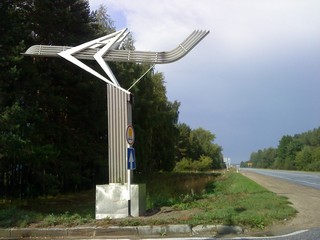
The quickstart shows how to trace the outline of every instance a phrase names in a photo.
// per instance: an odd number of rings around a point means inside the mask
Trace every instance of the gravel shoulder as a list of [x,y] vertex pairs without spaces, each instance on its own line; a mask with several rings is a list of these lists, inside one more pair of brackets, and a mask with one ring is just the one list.
[[286,196],[298,213],[294,219],[286,221],[285,223],[279,225],[270,226],[266,231],[273,235],[283,234],[300,230],[308,229],[317,227],[320,228],[320,192],[319,190],[291,183],[285,180],[280,179],[258,174],[248,171],[242,170],[242,174],[247,177],[251,179],[269,190],[279,195]]

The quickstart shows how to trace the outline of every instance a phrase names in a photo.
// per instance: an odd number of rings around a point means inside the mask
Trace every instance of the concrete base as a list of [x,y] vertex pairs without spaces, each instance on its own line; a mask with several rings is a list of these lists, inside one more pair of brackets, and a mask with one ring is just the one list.
[[[128,216],[128,189],[126,184],[119,184],[113,183],[108,185],[96,185],[96,219],[113,218],[123,218]],[[131,187],[131,216],[135,217],[139,216],[144,215],[146,208],[146,184],[132,184]]]

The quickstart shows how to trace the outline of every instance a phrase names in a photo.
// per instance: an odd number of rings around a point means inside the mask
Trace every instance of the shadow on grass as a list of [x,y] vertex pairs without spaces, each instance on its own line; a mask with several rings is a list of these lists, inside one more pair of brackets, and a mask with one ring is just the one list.
[[[209,183],[213,183],[220,174],[221,173],[156,173],[150,178],[146,180],[147,194],[147,209],[155,209],[159,208],[163,206],[171,206],[176,204],[189,202],[194,201],[200,198],[203,194],[207,193],[207,187]],[[137,180],[141,182],[144,180]]]
[[0,202],[0,227],[25,227],[31,224],[39,222],[47,221],[46,225],[53,225],[59,222],[71,222],[72,221],[77,222],[86,221],[91,218],[94,219],[95,209],[95,191],[93,190],[77,193],[61,195],[52,197],[28,199],[21,200],[5,201]]

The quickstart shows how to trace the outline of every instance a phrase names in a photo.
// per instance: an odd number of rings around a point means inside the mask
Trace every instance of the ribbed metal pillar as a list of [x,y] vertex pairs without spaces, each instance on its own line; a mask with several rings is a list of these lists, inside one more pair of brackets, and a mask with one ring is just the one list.
[[[123,183],[127,182],[127,150],[126,133],[126,129],[129,123],[128,120],[128,111],[130,112],[129,115],[131,115],[131,107],[129,102],[130,100],[130,95],[124,91],[114,86],[107,84],[107,95],[108,117],[108,151],[109,173],[109,183]],[[129,116],[129,120],[131,123],[131,116]]]

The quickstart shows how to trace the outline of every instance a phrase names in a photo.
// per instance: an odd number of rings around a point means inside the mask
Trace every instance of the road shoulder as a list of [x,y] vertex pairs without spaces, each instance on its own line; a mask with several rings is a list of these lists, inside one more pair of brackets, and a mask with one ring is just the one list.
[[295,231],[313,228],[320,226],[320,191],[316,189],[295,184],[288,182],[288,181],[259,174],[244,170],[240,173],[249,178],[271,191],[279,195],[286,196],[293,206],[298,212],[295,218],[291,220],[285,221],[283,224],[270,226],[267,230],[273,235],[283,234]]

